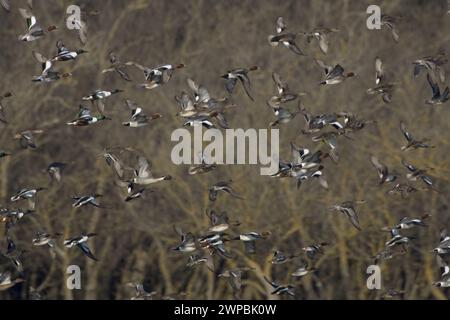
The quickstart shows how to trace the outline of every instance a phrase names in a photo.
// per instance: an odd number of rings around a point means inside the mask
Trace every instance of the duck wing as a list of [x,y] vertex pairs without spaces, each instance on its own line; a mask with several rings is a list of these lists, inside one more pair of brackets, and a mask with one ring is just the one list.
[[278,73],[274,72],[273,71],[272,78],[275,83],[278,93],[281,95],[287,92],[288,90],[288,85],[281,77]]
[[402,120],[400,123],[401,130],[403,134],[407,141],[411,142],[413,139],[413,137],[406,127],[406,126]]
[[338,64],[327,74],[326,79],[332,79],[343,74],[344,70],[344,68],[340,65]]
[[99,261],[98,260],[94,255],[88,246],[85,242],[84,242],[77,244],[77,246],[83,253],[83,254],[92,259],[95,261]]
[[228,78],[226,81],[225,85],[227,92],[231,94],[234,90],[237,80],[236,78]]
[[150,170],[151,165],[150,164],[148,160],[144,157],[143,156],[139,156],[138,159],[138,165],[137,176],[141,178],[151,178],[152,176]]
[[255,254],[256,252],[256,241],[254,240],[250,241],[244,241],[244,247],[247,254]]
[[250,85],[250,80],[246,74],[244,73],[240,74],[239,73],[238,77],[248,97],[253,101],[254,99],[250,93],[250,89],[251,83]]
[[319,39],[319,46],[321,50],[324,54],[327,54],[328,49],[329,45],[329,43],[326,35],[324,34],[320,34]]
[[10,12],[10,5],[8,0],[0,0],[0,4],[4,9],[5,10],[8,12]]
[[276,32],[279,34],[286,30],[287,29],[287,25],[284,20],[283,17],[278,17],[276,23]]
[[440,92],[439,86],[438,85],[432,78],[428,73],[427,76],[427,80],[432,90],[432,99],[439,99],[441,95]]

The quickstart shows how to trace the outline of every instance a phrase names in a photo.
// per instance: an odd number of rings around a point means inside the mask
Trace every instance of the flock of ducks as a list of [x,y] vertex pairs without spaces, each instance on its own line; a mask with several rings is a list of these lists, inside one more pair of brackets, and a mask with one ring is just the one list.
[[[325,189],[329,188],[325,175],[328,160],[337,163],[340,159],[339,141],[343,138],[349,139],[374,121],[361,119],[355,114],[344,111],[335,113],[311,114],[304,106],[301,100],[308,93],[292,91],[281,75],[273,72],[274,95],[267,98],[267,104],[273,112],[275,119],[267,125],[273,127],[286,125],[298,116],[303,117],[305,125],[298,134],[308,136],[318,146],[313,150],[290,143],[291,156],[289,160],[279,159],[279,167],[273,178],[290,178],[298,188],[309,181],[316,181]],[[245,266],[217,271],[214,261],[215,256],[225,260],[235,258],[229,243],[241,242],[248,255],[257,254],[257,242],[270,240],[272,232],[258,230],[232,231],[242,223],[230,218],[226,212],[206,210],[210,225],[206,230],[186,231],[175,224],[174,231],[181,239],[172,249],[181,255],[186,255],[188,269],[204,265],[209,270],[228,282],[235,298],[239,298],[242,286],[242,277],[255,269]],[[174,98],[180,109],[176,115],[183,119],[184,127],[230,128],[225,114],[239,107],[229,99],[240,86],[250,100],[254,100],[251,87],[251,74],[260,70],[259,65],[246,68],[231,69],[220,76],[224,79],[224,90],[230,97],[213,97],[205,86],[189,78],[187,84],[189,91],[183,91]],[[117,186],[124,189],[124,202],[138,201],[152,184],[172,180],[171,175],[154,176],[149,160],[141,150],[117,147],[105,149],[98,157],[103,157],[115,177]],[[29,203],[26,209],[1,208],[0,220],[6,227],[7,248],[3,255],[11,261],[18,273],[16,278],[9,272],[0,270],[0,291],[7,290],[26,280],[22,262],[22,252],[16,247],[11,231],[22,219],[36,210],[36,198],[45,196],[46,187],[22,188],[10,197],[11,203]],[[378,175],[380,185],[389,185],[388,194],[398,194],[404,198],[420,190],[439,192],[429,168],[419,168],[407,160],[400,162],[406,170],[404,177],[389,168],[374,154],[369,158]],[[286,49],[298,56],[306,56],[296,41],[299,37],[306,37],[307,43],[317,42],[322,53],[326,55],[330,45],[329,38],[337,36],[341,31],[334,28],[318,27],[308,32],[297,33],[289,30],[284,19],[280,16],[276,21],[276,34],[268,37],[269,44],[279,50]],[[126,69],[136,68],[144,73],[143,82],[137,85],[140,89],[152,90],[167,84],[184,64],[166,64],[154,67],[147,67],[133,61],[123,62],[112,51],[109,55],[110,66],[100,72],[117,74],[123,81],[132,81]],[[444,66],[448,61],[443,53],[413,60],[413,78],[425,72],[432,96],[424,103],[435,106],[449,101],[449,87],[445,85]],[[383,228],[390,234],[383,250],[374,256],[375,264],[405,253],[414,237],[404,234],[403,230],[427,227],[425,220],[430,218],[430,213],[417,217],[403,217],[396,225]],[[108,90],[97,89],[79,98],[82,102],[74,119],[67,122],[68,126],[88,126],[110,119],[106,114],[106,101],[124,92],[119,89]],[[81,55],[90,54],[83,49],[67,47],[58,39],[55,54],[49,58],[33,50],[33,55],[41,67],[39,74],[30,81],[47,83],[62,80],[73,75],[56,71],[58,64],[79,59]],[[275,264],[296,263],[297,267],[291,275],[293,279],[299,279],[317,271],[315,263],[330,243],[320,241],[306,246],[299,252],[275,251],[269,263]],[[381,58],[377,57],[374,63],[375,86],[367,90],[367,94],[379,94],[384,103],[390,103],[397,83],[386,75]],[[436,255],[442,276],[432,284],[441,287],[450,287],[448,259],[450,255],[450,235],[442,229],[439,244],[432,250]],[[38,24],[36,17],[31,12],[32,2],[28,0],[28,9],[18,9],[28,26],[26,33],[17,37],[21,41],[34,41],[49,35],[58,28],[52,25],[45,28]],[[323,80],[317,86],[338,85],[357,76],[355,72],[346,72],[342,64],[329,65],[317,58],[316,63],[324,72]],[[130,113],[130,120],[121,124],[132,128],[143,127],[163,116],[157,113],[148,114],[134,101],[125,98],[125,105]],[[357,209],[365,200],[349,200],[331,205],[328,210],[342,214],[357,231],[364,231],[359,221]],[[210,203],[225,195],[232,201],[245,201],[245,196],[236,190],[231,180],[215,182],[208,190]],[[87,244],[97,233],[83,233],[61,241],[67,249],[76,248],[89,259],[98,260]],[[48,247],[52,259],[57,255],[60,235],[39,231],[31,242],[35,246]],[[406,141],[402,151],[433,147],[427,138],[415,138],[403,121],[398,126]],[[101,209],[108,208],[101,203],[102,194],[85,194],[73,196],[73,208],[89,206]],[[264,276],[272,295],[295,295],[296,284],[284,284]],[[36,137],[43,130],[28,130],[16,134],[21,148],[37,149]],[[189,175],[206,174],[218,168],[200,154],[200,163],[189,167]],[[57,184],[63,179],[67,163],[55,162],[48,165],[47,172]],[[399,41],[398,18],[383,14],[381,22],[392,34],[394,41]],[[137,293],[132,299],[152,299],[158,293],[147,292],[141,283],[128,283]],[[0,122],[7,124],[8,120],[3,105],[14,94],[7,92],[0,96]],[[79,36],[82,46],[87,42],[85,22],[79,21]],[[8,12],[12,10],[8,1],[0,0],[0,4]],[[164,299],[183,298],[185,293],[160,297]],[[0,149],[0,158],[14,156],[8,152]],[[398,291],[390,290],[384,296],[391,297],[398,295]],[[129,163],[124,162],[125,154],[136,160]],[[38,292],[30,292],[31,297],[41,297]]]

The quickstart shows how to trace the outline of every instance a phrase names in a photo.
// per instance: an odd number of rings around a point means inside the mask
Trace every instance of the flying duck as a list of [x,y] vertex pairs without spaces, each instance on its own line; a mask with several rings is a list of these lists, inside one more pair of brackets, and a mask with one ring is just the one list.
[[62,175],[62,171],[64,170],[67,165],[66,163],[58,162],[53,162],[47,167],[47,171],[51,179],[54,180],[59,183],[61,180]]
[[299,254],[286,254],[279,250],[275,250],[271,259],[270,260],[271,263],[276,265],[283,264],[292,260],[299,256]]
[[317,244],[313,244],[303,247],[302,249],[306,254],[306,256],[310,259],[314,259],[317,255],[321,254],[322,255],[324,254],[323,247],[329,245],[327,242],[322,242]]
[[201,245],[203,249],[210,249],[210,255],[213,255],[215,253],[219,254],[222,258],[226,258],[228,259],[232,257],[228,252],[225,247],[226,242],[230,241],[227,234],[220,232],[210,232],[206,234],[199,237],[198,241]]
[[138,166],[135,170],[134,172],[135,176],[131,181],[136,184],[141,185],[146,185],[156,183],[161,181],[165,181],[173,179],[170,175],[166,175],[161,177],[155,178],[152,174],[150,170],[151,169],[151,165],[149,161],[144,157],[140,155],[138,157]]
[[255,270],[253,268],[245,267],[237,267],[239,268],[235,268],[228,270],[226,270],[218,275],[219,278],[227,278],[228,282],[232,289],[233,290],[233,294],[236,299],[240,299],[239,295],[242,285],[242,276],[243,272]]
[[35,134],[39,134],[43,133],[43,130],[27,130],[17,134],[13,137],[16,139],[19,139],[20,145],[23,149],[31,148],[32,149],[36,149],[37,147],[34,137]]
[[134,296],[129,300],[153,300],[153,295],[154,297],[157,293],[156,291],[148,292],[145,290],[143,284],[137,283],[127,283],[127,286],[131,287],[135,289],[135,296]]
[[230,181],[222,181],[215,184],[211,187],[209,189],[209,199],[210,201],[214,201],[218,198],[217,197],[219,191],[223,191],[238,199],[242,199],[244,198],[237,193],[236,193],[234,189],[232,188],[230,184],[231,184],[232,180],[228,180]]
[[32,244],[35,246],[48,246],[49,248],[50,254],[52,258],[55,258],[56,254],[55,249],[56,242],[56,238],[62,235],[62,234],[57,233],[53,235],[46,233],[42,232],[38,232],[35,236],[36,237],[32,240]]
[[26,19],[28,30],[24,35],[20,35],[18,39],[21,41],[33,41],[42,37],[48,32],[49,32],[53,31],[57,29],[56,26],[52,25],[44,29],[41,26],[37,21],[35,16],[27,9],[19,8],[19,11],[23,18]]
[[71,247],[77,246],[83,253],[85,255],[91,259],[95,261],[99,261],[98,260],[94,255],[88,246],[86,242],[91,238],[97,235],[98,234],[93,233],[89,233],[87,234],[82,234],[78,236],[68,239],[64,241],[64,245],[68,248],[73,248]]
[[136,67],[144,72],[145,80],[146,82],[139,85],[141,87],[145,89],[152,89],[167,83],[171,78],[175,70],[180,69],[186,66],[183,64],[172,65],[170,64],[162,65],[152,68],[146,67],[131,61],[124,64]]
[[307,94],[303,92],[298,93],[294,93],[290,90],[288,84],[278,73],[274,72],[272,74],[272,78],[274,82],[276,89],[276,94],[267,100],[267,105],[273,109],[279,108],[283,104],[288,102],[293,101],[302,96]]
[[127,122],[123,122],[122,125],[130,127],[142,127],[147,125],[152,121],[159,118],[163,117],[162,115],[158,113],[154,113],[149,116],[146,115],[143,111],[143,109],[134,102],[130,100],[126,100],[126,104],[130,110],[131,112],[131,120]]
[[374,263],[375,265],[379,265],[382,261],[389,260],[397,256],[403,255],[407,252],[404,248],[400,251],[395,248],[402,248],[400,247],[388,247],[377,253],[376,255],[370,258],[374,259]]
[[442,93],[441,92],[438,83],[433,81],[432,77],[428,74],[427,75],[427,79],[430,86],[432,90],[432,97],[424,102],[427,104],[432,105],[439,105],[444,103],[448,101],[449,99],[449,89],[448,85]]
[[244,245],[246,253],[251,254],[255,254],[256,252],[256,240],[266,239],[267,237],[271,235],[271,232],[265,231],[260,233],[256,232],[250,232],[241,234],[233,238],[233,240],[239,240],[244,242]]
[[8,92],[4,93],[5,94],[0,95],[0,123],[1,123],[7,124],[6,115],[5,117],[4,107],[2,103],[3,98],[4,99],[12,96],[12,93]]
[[396,180],[397,176],[394,174],[390,174],[389,171],[388,167],[384,164],[377,158],[375,156],[371,155],[370,160],[373,166],[374,166],[378,173],[379,179],[379,183],[380,185],[386,182],[393,182]]
[[401,147],[401,151],[402,149],[404,151],[409,149],[426,148],[433,148],[435,147],[426,143],[430,140],[427,138],[425,138],[421,140],[417,140],[413,138],[412,134],[410,133],[406,127],[405,123],[402,120],[400,123],[400,127],[403,134],[407,141],[407,145]]
[[265,281],[270,285],[271,285],[274,290],[270,293],[273,295],[274,294],[278,295],[287,294],[291,296],[295,296],[294,290],[294,286],[290,285],[291,284],[286,285],[280,284],[267,278],[268,277],[264,276]]
[[110,91],[99,89],[97,89],[97,90],[90,94],[81,98],[85,101],[90,101],[93,103],[97,103],[97,107],[100,113],[103,114],[105,106],[102,100],[107,98],[113,95],[124,91],[120,89],[117,89]]
[[212,211],[206,211],[206,215],[207,215],[210,221],[210,225],[212,225],[208,228],[208,232],[216,233],[220,233],[226,231],[229,227],[233,227],[241,225],[239,221],[230,221],[227,212],[224,211],[219,214],[214,210],[210,210]]
[[269,127],[275,127],[279,125],[280,124],[284,124],[288,123],[293,119],[300,113],[302,112],[300,104],[299,103],[298,110],[293,112],[285,108],[281,107],[277,107],[272,109],[276,118],[276,120],[270,123],[269,122]]
[[356,201],[346,201],[340,204],[331,205],[330,210],[336,211],[343,214],[347,216],[347,217],[354,227],[360,231],[361,231],[361,229],[357,213],[355,209],[355,205],[358,204],[364,204],[366,200],[360,200]]
[[439,256],[437,256],[438,264],[441,269],[441,276],[439,281],[433,282],[433,284],[434,286],[447,288],[450,287],[450,268],[446,262]]
[[300,278],[301,277],[305,276],[310,273],[313,272],[317,271],[317,269],[308,267],[308,263],[305,261],[291,274],[291,276]]
[[307,42],[309,43],[314,39],[315,39],[319,42],[319,46],[321,50],[324,54],[327,54],[328,49],[329,45],[328,36],[331,32],[332,33],[340,31],[338,29],[322,27],[314,28],[311,32],[307,32],[303,33],[306,38]]
[[276,26],[277,34],[275,35],[269,35],[268,38],[269,44],[272,46],[277,46],[280,44],[284,46],[296,54],[301,55],[305,55],[300,49],[297,45],[295,41],[298,34],[294,33],[285,32],[287,27],[287,26],[282,17],[277,18],[277,28]]
[[114,52],[110,52],[109,55],[109,60],[111,64],[109,68],[102,70],[102,73],[115,72],[120,75],[121,78],[127,81],[131,81],[130,77],[124,69],[125,68],[125,64],[121,63],[117,56]]
[[448,62],[446,58],[444,53],[440,53],[435,56],[429,56],[418,59],[413,62],[414,67],[413,71],[414,79],[420,74],[422,70],[428,71],[428,74],[431,74],[432,79],[437,82],[439,78],[440,82],[445,82],[445,72],[442,66]]
[[98,203],[97,198],[102,197],[104,197],[102,195],[98,194],[92,194],[94,195],[89,195],[73,197],[72,198],[74,201],[72,205],[72,207],[77,208],[87,205],[91,205],[96,207],[99,208],[104,208],[103,206]]
[[440,191],[434,187],[434,183],[431,177],[427,174],[427,170],[425,169],[420,169],[402,159],[402,163],[410,172],[406,174],[407,179],[412,180],[410,181],[415,181],[419,179],[428,187],[432,190],[438,192]]
[[379,57],[375,57],[375,81],[376,87],[371,88],[367,89],[367,93],[372,95],[375,94],[380,94],[384,103],[390,103],[392,99],[392,95],[395,83],[390,83],[385,80],[385,73],[382,65],[382,61]]
[[194,165],[189,168],[188,173],[190,175],[200,174],[204,174],[212,171],[216,169],[217,165],[210,160],[207,156],[202,153],[198,153],[198,157],[200,161],[200,164],[198,164]]
[[397,183],[394,187],[387,192],[388,194],[393,195],[398,194],[402,196],[402,198],[406,199],[411,194],[420,190],[411,185],[407,183]]
[[253,101],[254,99],[250,93],[250,88],[251,84],[248,75],[249,72],[254,71],[260,68],[257,66],[253,66],[247,69],[243,68],[234,69],[228,71],[220,77],[226,79],[225,87],[228,93],[232,94],[234,90],[237,81],[239,80],[249,98]]
[[40,187],[39,188],[31,189],[22,189],[12,196],[11,196],[10,200],[13,202],[20,200],[24,200],[24,199],[28,200],[30,210],[34,210],[35,208],[35,202],[34,198],[38,192],[45,190],[46,190],[46,188]]
[[387,29],[391,31],[392,37],[395,42],[397,42],[399,41],[399,37],[397,29],[397,24],[400,18],[401,17],[396,17],[383,14],[382,16],[381,14],[381,22],[380,20],[381,26],[385,26]]
[[193,118],[188,118],[188,119],[183,125],[183,127],[196,127],[201,126],[207,128],[205,129],[215,128],[217,128],[216,127],[212,121],[207,117],[191,117]]
[[172,250],[179,251],[184,253],[188,253],[193,252],[197,250],[197,244],[195,236],[191,233],[190,232],[186,233],[182,231],[182,229],[174,225],[173,227],[175,231],[181,238],[181,243],[172,249]]
[[3,256],[11,260],[11,261],[14,265],[17,271],[22,274],[24,270],[22,261],[21,257],[25,250],[18,250],[14,241],[7,235],[6,238],[7,244],[7,248],[6,253],[3,254]]
[[191,268],[198,265],[205,264],[210,271],[215,272],[214,262],[211,254],[200,252],[199,253],[198,251],[193,254],[189,256],[189,261],[186,265],[186,266]]
[[392,229],[391,232],[391,239],[385,243],[386,247],[390,247],[397,246],[401,245],[405,250],[409,242],[410,241],[416,238],[413,237],[403,236],[399,234],[398,229]]
[[74,126],[87,126],[105,120],[111,120],[111,118],[104,116],[106,115],[93,116],[90,109],[82,105],[79,106],[78,118],[77,118],[66,123],[67,125]]
[[58,40],[56,44],[57,50],[57,54],[50,60],[53,61],[64,61],[75,60],[79,55],[89,52],[82,49],[77,49],[73,51],[70,51],[64,44],[61,40]]
[[334,66],[330,66],[326,65],[323,61],[316,59],[317,64],[324,69],[325,73],[325,79],[319,84],[324,85],[338,84],[349,78],[355,76],[355,73],[351,72],[347,73],[344,73],[344,68],[340,65],[338,64]]
[[13,280],[11,278],[11,274],[8,272],[4,272],[6,273],[0,273],[0,291],[5,291],[19,283],[24,282],[25,280],[21,278],[17,278]]
[[438,254],[439,255],[448,255],[450,252],[450,236],[445,228],[440,231],[440,242],[437,247],[432,250],[434,252]]

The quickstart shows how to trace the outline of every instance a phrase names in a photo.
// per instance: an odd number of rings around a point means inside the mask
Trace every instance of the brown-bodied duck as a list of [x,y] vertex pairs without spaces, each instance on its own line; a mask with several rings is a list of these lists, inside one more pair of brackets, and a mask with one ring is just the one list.
[[392,16],[384,14],[382,15],[381,16],[381,26],[385,26],[391,33],[392,37],[395,42],[399,42],[399,36],[397,28],[397,25],[401,17],[399,16]]
[[380,94],[384,103],[390,103],[392,99],[393,90],[394,90],[395,83],[387,82],[386,80],[385,73],[383,68],[382,61],[379,57],[376,57],[375,62],[375,82],[376,86],[372,88],[367,89],[367,93],[371,95],[376,94]]
[[254,270],[253,268],[247,267],[238,267],[232,269],[226,270],[218,275],[219,278],[226,278],[233,291],[233,295],[236,299],[240,299],[239,295],[241,290],[242,284],[242,273]]
[[228,180],[230,181],[221,181],[215,184],[209,188],[209,200],[211,201],[215,201],[219,192],[219,191],[223,191],[238,199],[245,199],[237,193],[231,186],[232,180]]
[[440,88],[437,82],[436,83],[428,73],[427,75],[427,80],[432,90],[432,97],[424,102],[429,105],[439,105],[444,103],[448,101],[449,99],[449,95],[450,91],[448,85],[441,94],[441,92]]
[[429,188],[434,191],[439,192],[434,186],[434,183],[432,178],[428,174],[428,170],[426,169],[422,169],[418,168],[412,164],[402,159],[402,164],[406,167],[409,172],[406,174],[406,178],[411,181],[415,181],[419,179]]
[[276,72],[272,72],[272,78],[274,82],[276,89],[276,95],[272,96],[267,102],[268,106],[274,109],[280,107],[281,105],[290,101],[294,101],[301,96],[307,95],[303,92],[297,93],[293,93],[289,88],[287,82]]
[[281,44],[293,52],[298,55],[305,55],[296,44],[296,37],[302,33],[294,33],[286,32],[287,26],[282,17],[277,18],[277,25],[276,29],[277,33],[276,35],[269,35],[268,38],[269,44],[272,46],[277,46]]
[[330,207],[330,210],[335,211],[336,211],[345,215],[349,220],[354,227],[360,231],[361,231],[361,229],[357,213],[354,207],[358,204],[364,204],[366,200],[359,200],[357,201],[346,201],[340,204],[335,204]]
[[444,54],[442,52],[434,56],[428,56],[417,59],[413,62],[414,67],[413,74],[415,78],[420,74],[422,70],[426,70],[431,76],[433,80],[437,82],[439,79],[441,82],[445,82],[445,71],[443,67],[448,61]]
[[128,74],[125,70],[125,64],[122,63],[114,52],[110,52],[109,55],[109,60],[111,65],[107,68],[102,70],[102,74],[103,73],[115,72],[120,75],[121,78],[127,81],[131,81],[131,80]]
[[433,148],[436,146],[433,146],[427,143],[430,139],[426,138],[420,140],[416,140],[408,130],[404,122],[402,120],[400,123],[400,127],[402,132],[404,136],[407,141],[407,144],[401,147],[401,150],[405,151],[410,149],[427,148]]
[[380,185],[386,182],[394,182],[397,178],[396,174],[394,174],[390,173],[388,167],[383,163],[376,157],[372,155],[371,154],[370,160],[373,166],[374,166],[378,173],[379,179],[379,183]]
[[314,39],[315,39],[319,42],[319,46],[321,50],[324,54],[327,54],[329,45],[328,35],[332,33],[338,32],[339,30],[334,28],[320,27],[316,28],[315,28],[310,32],[305,32],[303,33],[306,38],[307,42],[309,43]]
[[20,133],[17,133],[14,137],[15,139],[19,139],[19,141],[21,148],[25,149],[29,148],[34,149],[38,148],[35,140],[34,135],[43,133],[43,130],[37,129],[35,130],[27,130]]
[[136,127],[134,128],[140,127],[147,126],[150,122],[163,117],[160,113],[153,113],[149,115],[145,114],[143,111],[143,109],[134,102],[130,100],[126,100],[126,104],[129,109],[130,109],[131,113],[131,120],[126,122],[123,122],[122,125],[130,127]]

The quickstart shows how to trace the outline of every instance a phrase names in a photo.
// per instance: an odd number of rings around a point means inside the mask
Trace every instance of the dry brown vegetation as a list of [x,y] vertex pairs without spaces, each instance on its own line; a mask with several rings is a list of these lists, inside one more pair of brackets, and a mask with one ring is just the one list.
[[[247,200],[241,201],[223,195],[214,205],[242,223],[234,232],[271,230],[273,236],[257,243],[257,256],[245,256],[241,242],[229,244],[237,258],[224,261],[215,256],[216,270],[246,265],[256,269],[244,276],[242,297],[246,299],[270,299],[270,289],[263,279],[264,275],[282,282],[295,284],[298,299],[365,299],[373,297],[366,285],[366,267],[372,263],[371,256],[382,249],[388,237],[380,228],[396,223],[400,217],[432,213],[428,228],[410,231],[416,237],[407,254],[382,263],[383,289],[404,290],[406,299],[446,299],[449,292],[430,285],[440,274],[431,250],[438,242],[440,228],[449,227],[449,156],[450,104],[428,108],[423,102],[431,93],[423,73],[417,80],[412,77],[412,61],[448,48],[450,24],[445,1],[377,1],[385,13],[404,16],[399,26],[400,41],[397,45],[386,30],[372,31],[366,28],[366,8],[375,1],[234,1],[150,1],[81,1],[100,11],[99,15],[88,18],[88,54],[80,56],[77,61],[60,64],[58,69],[74,73],[72,78],[45,85],[37,85],[30,80],[40,69],[30,53],[34,49],[48,56],[54,53],[56,40],[61,38],[70,49],[79,46],[75,33],[64,28],[65,9],[72,1],[35,1],[33,10],[43,25],[56,24],[59,30],[31,44],[16,40],[26,27],[17,10],[18,0],[10,14],[0,11],[1,91],[11,91],[15,95],[4,102],[10,124],[1,128],[0,148],[15,153],[12,157],[0,159],[0,197],[3,207],[15,207],[8,198],[19,189],[25,187],[50,186],[37,197],[37,213],[24,219],[11,231],[17,246],[26,250],[23,257],[27,282],[0,294],[1,299],[27,298],[29,286],[35,287],[49,299],[127,299],[133,295],[126,282],[143,282],[146,288],[164,294],[187,292],[190,299],[230,299],[233,293],[227,283],[202,266],[192,269],[186,267],[188,257],[169,250],[180,240],[172,228],[175,224],[189,231],[198,232],[208,227],[205,209],[211,206],[207,193],[209,186],[220,180],[233,179],[235,187]],[[240,86],[232,99],[242,107],[228,118],[232,128],[266,128],[274,116],[265,101],[275,92],[270,73],[277,70],[295,91],[307,91],[302,103],[314,114],[346,110],[377,122],[352,135],[354,140],[340,139],[341,159],[337,166],[327,159],[325,173],[330,186],[327,192],[316,183],[305,183],[298,191],[293,181],[260,176],[258,166],[223,166],[207,175],[187,176],[188,166],[175,166],[170,160],[170,133],[182,124],[173,96],[187,89],[186,79],[190,77],[207,86],[214,96],[226,96],[220,75],[231,68],[260,65],[262,70],[251,74],[254,102],[250,101]],[[171,174],[175,180],[155,185],[145,199],[124,204],[122,190],[115,186],[113,173],[97,154],[108,146],[130,146],[142,149],[152,162],[156,174]],[[430,167],[441,192],[418,192],[408,199],[386,195],[387,187],[377,185],[377,175],[369,160],[369,154],[374,154],[404,177],[405,171],[400,162],[403,157],[420,167]],[[149,66],[165,63],[186,63],[166,86],[147,91],[136,88],[135,83],[142,80],[142,74],[129,70],[134,83],[127,83],[114,74],[100,74],[108,65],[108,53],[113,49],[123,61],[133,60]],[[303,40],[299,43],[308,56],[297,56],[284,48],[271,48],[266,37],[273,33],[277,16],[283,16],[291,30],[307,31],[321,24],[341,30],[330,36],[330,51],[324,57],[315,42],[307,46]],[[320,271],[297,282],[290,276],[296,263],[274,266],[268,262],[275,248],[289,252],[298,252],[304,244],[323,241],[331,243],[316,265]],[[65,123],[76,115],[81,97],[97,88],[127,90],[107,101],[106,112],[113,120],[87,127],[69,127]],[[76,249],[67,250],[59,240],[60,252],[53,261],[45,248],[32,246],[31,239],[38,230],[63,233],[65,239],[83,232],[95,232],[99,235],[89,243],[100,262],[90,261]],[[368,96],[365,91],[374,83],[374,60],[377,55],[383,59],[386,69],[399,83],[391,104],[384,104],[378,96]],[[165,117],[146,127],[136,129],[120,126],[128,117],[123,98],[133,99],[149,112],[159,112]],[[339,63],[358,76],[336,86],[318,86],[323,74],[312,58],[320,58],[329,63]],[[369,203],[358,208],[362,231],[355,230],[344,217],[330,213],[326,208],[333,203],[364,198]],[[404,142],[399,127],[400,120],[405,121],[412,132],[430,138],[436,149],[403,152],[399,149]],[[280,129],[282,155],[289,157],[289,141],[295,138],[298,145],[315,147],[308,136],[296,136],[304,124],[303,118],[299,117]],[[71,196],[95,192],[105,195],[102,201],[114,209],[71,208]],[[37,137],[38,150],[21,150],[13,136],[16,132],[38,128],[46,131]],[[82,290],[68,290],[65,285],[66,267],[75,263],[82,267]],[[50,184],[45,168],[54,160],[70,163],[60,184]],[[0,258],[0,271],[13,269],[9,260]]]

